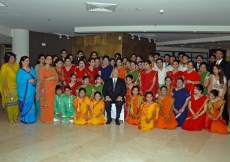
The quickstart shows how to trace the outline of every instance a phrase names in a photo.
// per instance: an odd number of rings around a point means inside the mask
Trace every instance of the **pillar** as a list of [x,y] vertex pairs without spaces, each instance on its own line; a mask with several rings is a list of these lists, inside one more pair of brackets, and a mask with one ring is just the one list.
[[24,29],[13,29],[12,47],[12,51],[15,55],[16,53],[17,58],[17,62],[19,62],[21,57],[24,56],[29,56],[29,31]]

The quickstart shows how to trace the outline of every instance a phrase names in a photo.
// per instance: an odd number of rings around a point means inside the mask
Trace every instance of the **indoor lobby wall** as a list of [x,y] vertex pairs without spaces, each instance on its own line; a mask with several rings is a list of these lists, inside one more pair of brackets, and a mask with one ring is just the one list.
[[[60,53],[61,49],[66,49],[68,54],[70,54],[72,51],[72,37],[68,37],[70,38],[68,40],[66,36],[62,36],[62,38],[59,38],[59,35],[43,33],[30,31],[29,34],[29,51],[30,61],[31,66],[35,66],[36,65],[36,61],[39,54],[52,55],[56,55],[60,56]],[[45,46],[42,46],[42,43],[45,43]]]

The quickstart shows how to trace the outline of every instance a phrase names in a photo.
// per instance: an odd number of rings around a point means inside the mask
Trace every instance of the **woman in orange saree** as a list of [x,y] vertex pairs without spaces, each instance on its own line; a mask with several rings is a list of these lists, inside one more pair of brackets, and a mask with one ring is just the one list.
[[129,116],[128,112],[129,114],[128,107],[128,99],[131,94],[132,89],[133,85],[133,81],[132,83],[133,79],[133,76],[131,75],[127,75],[126,78],[126,89],[127,87],[126,91],[125,100],[126,104],[125,102],[124,117],[124,119],[127,120],[127,117]]
[[146,60],[145,63],[145,71],[143,71],[140,75],[140,94],[143,95],[147,92],[151,91],[153,94],[153,100],[155,100],[155,96],[157,92],[159,86],[158,81],[158,76],[157,72],[152,70],[150,66],[151,64],[152,63],[148,60]]
[[104,106],[104,100],[101,100],[101,93],[99,92],[95,92],[94,95],[94,99],[91,100],[90,104],[90,108],[89,110],[91,118],[92,116],[91,123],[93,125],[101,125],[105,124]]
[[41,114],[41,121],[45,123],[53,123],[54,115],[54,104],[55,92],[55,88],[58,83],[58,76],[55,70],[51,65],[52,65],[52,57],[49,55],[48,54],[45,58],[45,66],[41,67],[40,69],[39,78],[40,82],[39,89],[40,98]]
[[206,117],[205,128],[210,132],[224,134],[228,134],[228,128],[226,124],[226,121],[222,119],[222,115],[224,107],[225,102],[224,100],[220,100],[218,96],[218,91],[214,89],[210,91],[210,99],[207,104],[207,113]]
[[73,100],[73,104],[75,108],[74,119],[74,123],[77,125],[83,125],[88,123],[92,123],[91,122],[88,115],[90,103],[90,97],[89,99],[86,95],[85,97],[86,92],[85,88],[80,88],[79,91],[78,96]]
[[189,102],[188,107],[189,110],[188,115],[186,119],[181,128],[188,131],[201,131],[205,126],[205,122],[207,106],[207,97],[202,95],[203,90],[203,86],[201,84],[197,84],[195,87],[194,91],[194,95],[191,95],[191,98]]
[[125,79],[126,69],[123,65],[122,67],[122,58],[117,58],[116,62],[118,71],[119,71],[119,73],[118,77],[122,79]]
[[154,101],[160,106],[160,114],[157,122],[156,125],[157,128],[168,129],[174,129],[176,128],[178,124],[176,120],[173,112],[174,106],[174,98],[172,98],[172,95],[168,95],[167,91],[168,91],[167,87],[166,86],[162,86],[160,89],[160,94],[158,98]]
[[140,109],[138,115],[138,129],[143,130],[149,130],[153,129],[156,121],[157,121],[159,112],[159,108],[157,103],[153,102],[153,93],[151,92],[146,92],[145,96],[146,100],[147,101],[141,104]]
[[137,116],[141,103],[142,105],[143,100],[143,96],[139,95],[139,87],[137,86],[133,86],[132,89],[132,91],[127,100],[127,106],[129,114],[127,122],[130,124],[134,125],[138,125],[138,120]]
[[195,66],[194,67],[194,63],[193,61],[189,61],[187,67],[188,68],[185,72],[184,70],[183,77],[183,78],[185,82],[185,87],[190,93],[192,95],[194,91],[193,91],[195,87],[196,84],[199,84],[201,79],[199,73],[194,70],[193,70]]

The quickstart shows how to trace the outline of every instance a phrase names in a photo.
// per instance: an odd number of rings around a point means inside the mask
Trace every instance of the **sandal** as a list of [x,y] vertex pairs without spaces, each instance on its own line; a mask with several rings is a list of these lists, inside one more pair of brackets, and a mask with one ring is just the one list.
[[13,121],[16,123],[19,123],[19,120],[17,119]]
[[15,121],[11,120],[9,120],[10,125],[11,124],[15,124]]

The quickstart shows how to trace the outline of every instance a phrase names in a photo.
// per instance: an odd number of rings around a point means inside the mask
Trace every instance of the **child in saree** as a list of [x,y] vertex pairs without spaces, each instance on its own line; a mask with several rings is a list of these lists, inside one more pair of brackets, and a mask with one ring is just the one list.
[[138,129],[143,130],[149,130],[153,129],[156,121],[157,121],[159,112],[159,108],[157,104],[158,103],[156,103],[152,101],[153,97],[153,93],[151,92],[146,92],[145,96],[146,100],[147,101],[142,104],[141,105],[138,115]]

